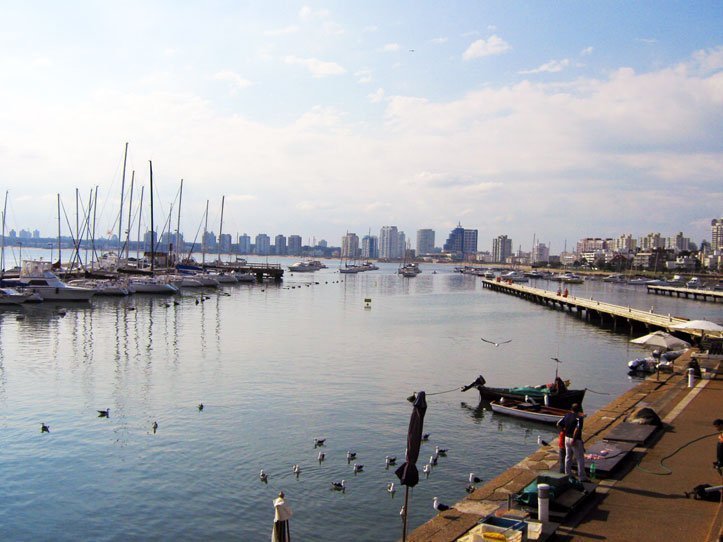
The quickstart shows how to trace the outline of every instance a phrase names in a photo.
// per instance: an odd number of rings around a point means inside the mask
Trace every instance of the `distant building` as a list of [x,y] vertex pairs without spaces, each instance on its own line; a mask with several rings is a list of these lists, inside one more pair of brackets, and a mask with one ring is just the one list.
[[270,238],[267,234],[261,233],[256,235],[255,242],[255,253],[258,255],[270,255]]
[[478,241],[478,230],[466,229],[461,227],[461,224],[458,225],[450,234],[443,248],[445,252],[461,255],[466,259],[470,255],[476,254]]
[[433,253],[435,248],[435,232],[431,229],[419,229],[417,232],[416,249],[417,255],[424,255]]
[[220,248],[221,252],[228,253],[232,252],[232,234],[221,234],[219,240]]
[[607,250],[613,244],[613,240],[608,238],[585,238],[578,241],[576,251],[579,254],[584,253],[599,252],[601,253]]
[[290,235],[288,238],[287,250],[287,254],[293,256],[300,256],[302,252],[302,240],[301,236],[297,235]]
[[238,237],[238,241],[239,253],[244,254],[251,254],[251,239],[248,234],[244,233]]
[[535,264],[540,263],[549,263],[549,247],[542,243],[537,243],[534,248],[531,254],[531,263]]
[[495,262],[504,263],[512,254],[512,240],[507,237],[507,235],[501,235],[493,239],[492,253]]
[[711,246],[713,251],[719,251],[723,250],[723,218],[718,219],[713,219],[711,222]]
[[155,231],[147,231],[144,235],[143,239],[144,247],[144,251],[150,252],[153,248],[155,251],[157,243],[157,235]]
[[283,256],[287,254],[287,241],[285,235],[276,235],[274,244],[275,250],[275,254],[278,255]]
[[217,245],[216,236],[214,232],[205,232],[202,237],[202,249],[205,251],[210,251],[215,250]]
[[21,229],[19,234],[19,238],[22,239],[32,239],[32,234],[30,231],[23,229]]
[[361,250],[362,258],[367,259],[376,259],[379,257],[378,238],[379,237],[367,235],[362,238],[362,245]]
[[322,239],[315,245],[317,246],[324,249],[328,247],[328,244],[326,240]]
[[39,239],[40,237],[40,233],[38,229],[35,229],[33,232],[33,239]]
[[635,252],[637,246],[637,242],[632,236],[632,234],[624,234],[619,237],[613,241],[613,246],[611,247],[613,251],[618,253],[627,254]]
[[404,244],[400,239],[400,233],[396,226],[383,226],[380,231],[379,238],[379,259],[400,259],[403,255]]
[[342,238],[341,253],[341,257],[349,259],[356,259],[359,254],[359,238],[357,234],[353,233],[348,233]]
[[660,233],[651,233],[646,236],[641,238],[640,237],[639,246],[641,251],[651,251],[657,248],[665,248],[665,241],[662,237]]
[[684,237],[682,232],[680,232],[673,237],[666,238],[666,249],[672,250],[676,254],[682,251],[690,251],[690,238]]

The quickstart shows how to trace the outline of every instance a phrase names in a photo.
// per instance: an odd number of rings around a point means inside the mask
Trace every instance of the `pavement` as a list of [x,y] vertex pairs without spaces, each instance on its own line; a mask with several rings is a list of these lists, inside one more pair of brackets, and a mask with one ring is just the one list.
[[[679,539],[684,541],[723,542],[723,504],[685,496],[698,484],[721,485],[723,478],[714,468],[717,435],[711,421],[723,417],[723,374],[698,380],[689,389],[685,368],[693,352],[689,351],[677,360],[673,373],[653,375],[586,419],[585,426],[586,448],[600,440],[639,407],[649,406],[663,419],[663,426],[643,445],[639,445],[611,476],[597,481],[596,492],[564,520],[550,540],[575,541],[655,541]],[[410,542],[451,542],[463,536],[485,516],[507,508],[511,496],[534,480],[540,472],[556,468],[557,449],[543,447],[477,490],[468,497],[413,531],[407,538]],[[701,366],[716,370],[723,365],[720,360],[700,359]]]

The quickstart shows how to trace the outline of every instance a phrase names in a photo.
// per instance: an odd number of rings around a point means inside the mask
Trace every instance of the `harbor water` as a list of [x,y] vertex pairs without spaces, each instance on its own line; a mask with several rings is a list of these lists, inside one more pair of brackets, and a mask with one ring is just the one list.
[[[273,521],[273,500],[281,489],[292,507],[291,532],[295,540],[395,540],[400,538],[404,488],[389,494],[386,484],[399,481],[385,464],[387,454],[403,461],[411,405],[406,398],[418,389],[430,393],[424,429],[431,436],[420,452],[419,470],[438,446],[450,450],[410,493],[409,530],[434,517],[433,496],[450,505],[464,497],[469,473],[488,480],[536,449],[538,435],[551,439],[551,428],[505,418],[484,410],[474,389],[463,394],[459,389],[482,373],[490,386],[538,384],[553,380],[556,370],[576,388],[588,388],[584,406],[591,413],[633,385],[625,363],[650,351],[629,343],[630,336],[597,327],[566,313],[484,289],[478,277],[454,273],[450,266],[422,264],[423,274],[403,279],[389,263],[376,271],[344,276],[331,267],[314,273],[287,274],[282,284],[242,284],[165,298],[137,295],[125,298],[94,298],[91,303],[59,305],[46,303],[0,310],[0,540],[217,540],[268,541]],[[648,295],[644,288],[595,282],[569,286],[573,294],[677,316],[721,320],[720,304]],[[364,470],[355,474],[346,451],[354,451]],[[346,480],[346,492],[333,491],[331,481]],[[537,280],[531,285],[556,290],[557,284]],[[498,348],[479,340],[483,337],[496,342],[512,339]],[[270,476],[265,484],[258,478],[261,468]],[[314,447],[314,438],[326,438],[324,447]]]

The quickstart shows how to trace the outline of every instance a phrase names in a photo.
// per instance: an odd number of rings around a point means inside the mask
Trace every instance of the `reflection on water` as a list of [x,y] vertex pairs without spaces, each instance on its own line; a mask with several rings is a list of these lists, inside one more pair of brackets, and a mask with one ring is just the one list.
[[[2,441],[0,460],[0,538],[70,540],[172,539],[197,540],[266,540],[273,517],[272,499],[283,488],[295,512],[291,525],[300,540],[340,540],[352,530],[358,540],[398,540],[400,500],[386,493],[387,484],[396,480],[384,461],[386,455],[404,456],[411,392],[454,390],[483,373],[490,386],[535,384],[552,380],[556,367],[551,357],[563,359],[559,372],[578,386],[613,395],[586,395],[586,410],[595,411],[631,386],[625,362],[646,352],[628,342],[628,337],[592,326],[570,315],[482,289],[479,279],[449,272],[443,265],[409,280],[396,274],[396,265],[386,264],[377,272],[341,276],[331,268],[311,275],[294,274],[281,285],[240,285],[175,297],[178,305],[149,296],[96,299],[91,304],[67,305],[44,304],[0,311],[0,390]],[[549,439],[548,428],[491,414],[477,398],[454,391],[429,397],[424,430],[432,435],[419,456],[426,459],[438,445],[451,451],[411,493],[410,526],[415,527],[433,516],[432,496],[451,503],[464,497],[469,471],[490,479],[534,450],[538,433]],[[602,282],[598,290],[585,284],[585,294],[652,303],[638,292],[617,293]],[[676,303],[673,312],[693,317],[705,311],[698,302]],[[365,470],[355,475],[345,457],[347,450],[354,449]],[[313,438],[326,436],[326,460],[319,464]],[[498,349],[479,340],[482,336],[513,339]],[[346,493],[331,491],[331,480],[347,480]],[[261,468],[269,473],[268,485],[258,481]],[[110,418],[98,418],[96,410],[110,408]],[[290,471],[293,463],[302,466],[298,478]],[[40,423],[48,423],[51,433],[41,434]],[[372,298],[371,309],[364,309],[364,298]]]

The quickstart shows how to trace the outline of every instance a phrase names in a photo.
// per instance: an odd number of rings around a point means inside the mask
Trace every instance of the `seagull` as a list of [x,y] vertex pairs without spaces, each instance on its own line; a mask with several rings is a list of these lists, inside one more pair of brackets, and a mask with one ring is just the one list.
[[467,493],[471,493],[475,491],[476,487],[472,484],[470,484],[465,487]]
[[347,461],[350,462],[352,461],[350,460],[356,459],[357,453],[355,452],[348,451],[347,454]]
[[435,455],[444,456],[446,456],[448,449],[440,448],[438,447],[440,446],[436,446],[435,449]]
[[50,432],[49,427],[44,423],[42,423],[41,426],[41,433],[48,433]]
[[325,460],[325,453],[323,452],[319,452],[318,456],[318,460],[320,463]]
[[157,421],[153,421],[155,422],[152,425],[152,429],[154,434],[156,434],[157,428],[158,430],[158,425]]
[[61,316],[65,316],[67,313],[67,309],[66,309],[62,307],[58,309],[57,313]]
[[203,411],[204,407],[203,403],[199,403],[198,407],[197,407],[199,411]]
[[315,438],[314,441],[314,446],[316,447],[325,445],[324,444],[326,439],[324,438]]
[[425,464],[422,470],[428,478],[431,471],[431,465],[427,464]]
[[437,455],[434,455],[430,456],[429,464],[434,466],[437,465],[438,460],[438,456]]
[[502,344],[506,344],[511,342],[511,339],[509,340],[497,342],[491,341],[484,338],[481,338],[481,340],[487,343],[494,345],[495,347],[499,347]]
[[109,408],[108,408],[104,410],[98,410],[98,417],[109,417]]
[[422,441],[428,441],[430,436],[430,433],[424,433],[421,438]]
[[268,481],[268,476],[266,472],[262,469],[259,474],[259,476],[260,480],[264,483],[267,483]]
[[480,483],[482,480],[481,478],[474,476],[474,473],[470,473],[468,479],[470,484],[476,483]]
[[400,516],[405,516],[405,508],[403,505],[400,510]]
[[386,455],[385,460],[387,466],[394,465],[396,464],[396,456],[387,456]]
[[353,468],[354,473],[357,473],[362,471],[364,466],[361,464],[354,463]]
[[433,508],[441,512],[444,511],[449,510],[449,506],[444,504],[439,501],[438,497],[434,497],[433,502]]
[[392,496],[395,494],[396,490],[394,482],[390,482],[387,486],[387,490]]
[[296,476],[298,477],[301,472],[300,466],[298,464],[294,464],[292,468],[293,471]]
[[345,491],[345,480],[341,480],[340,482],[336,482],[336,481],[331,482],[332,489],[338,491]]
[[542,439],[542,437],[538,435],[537,440],[537,444],[540,446],[549,446],[549,442],[546,441]]

